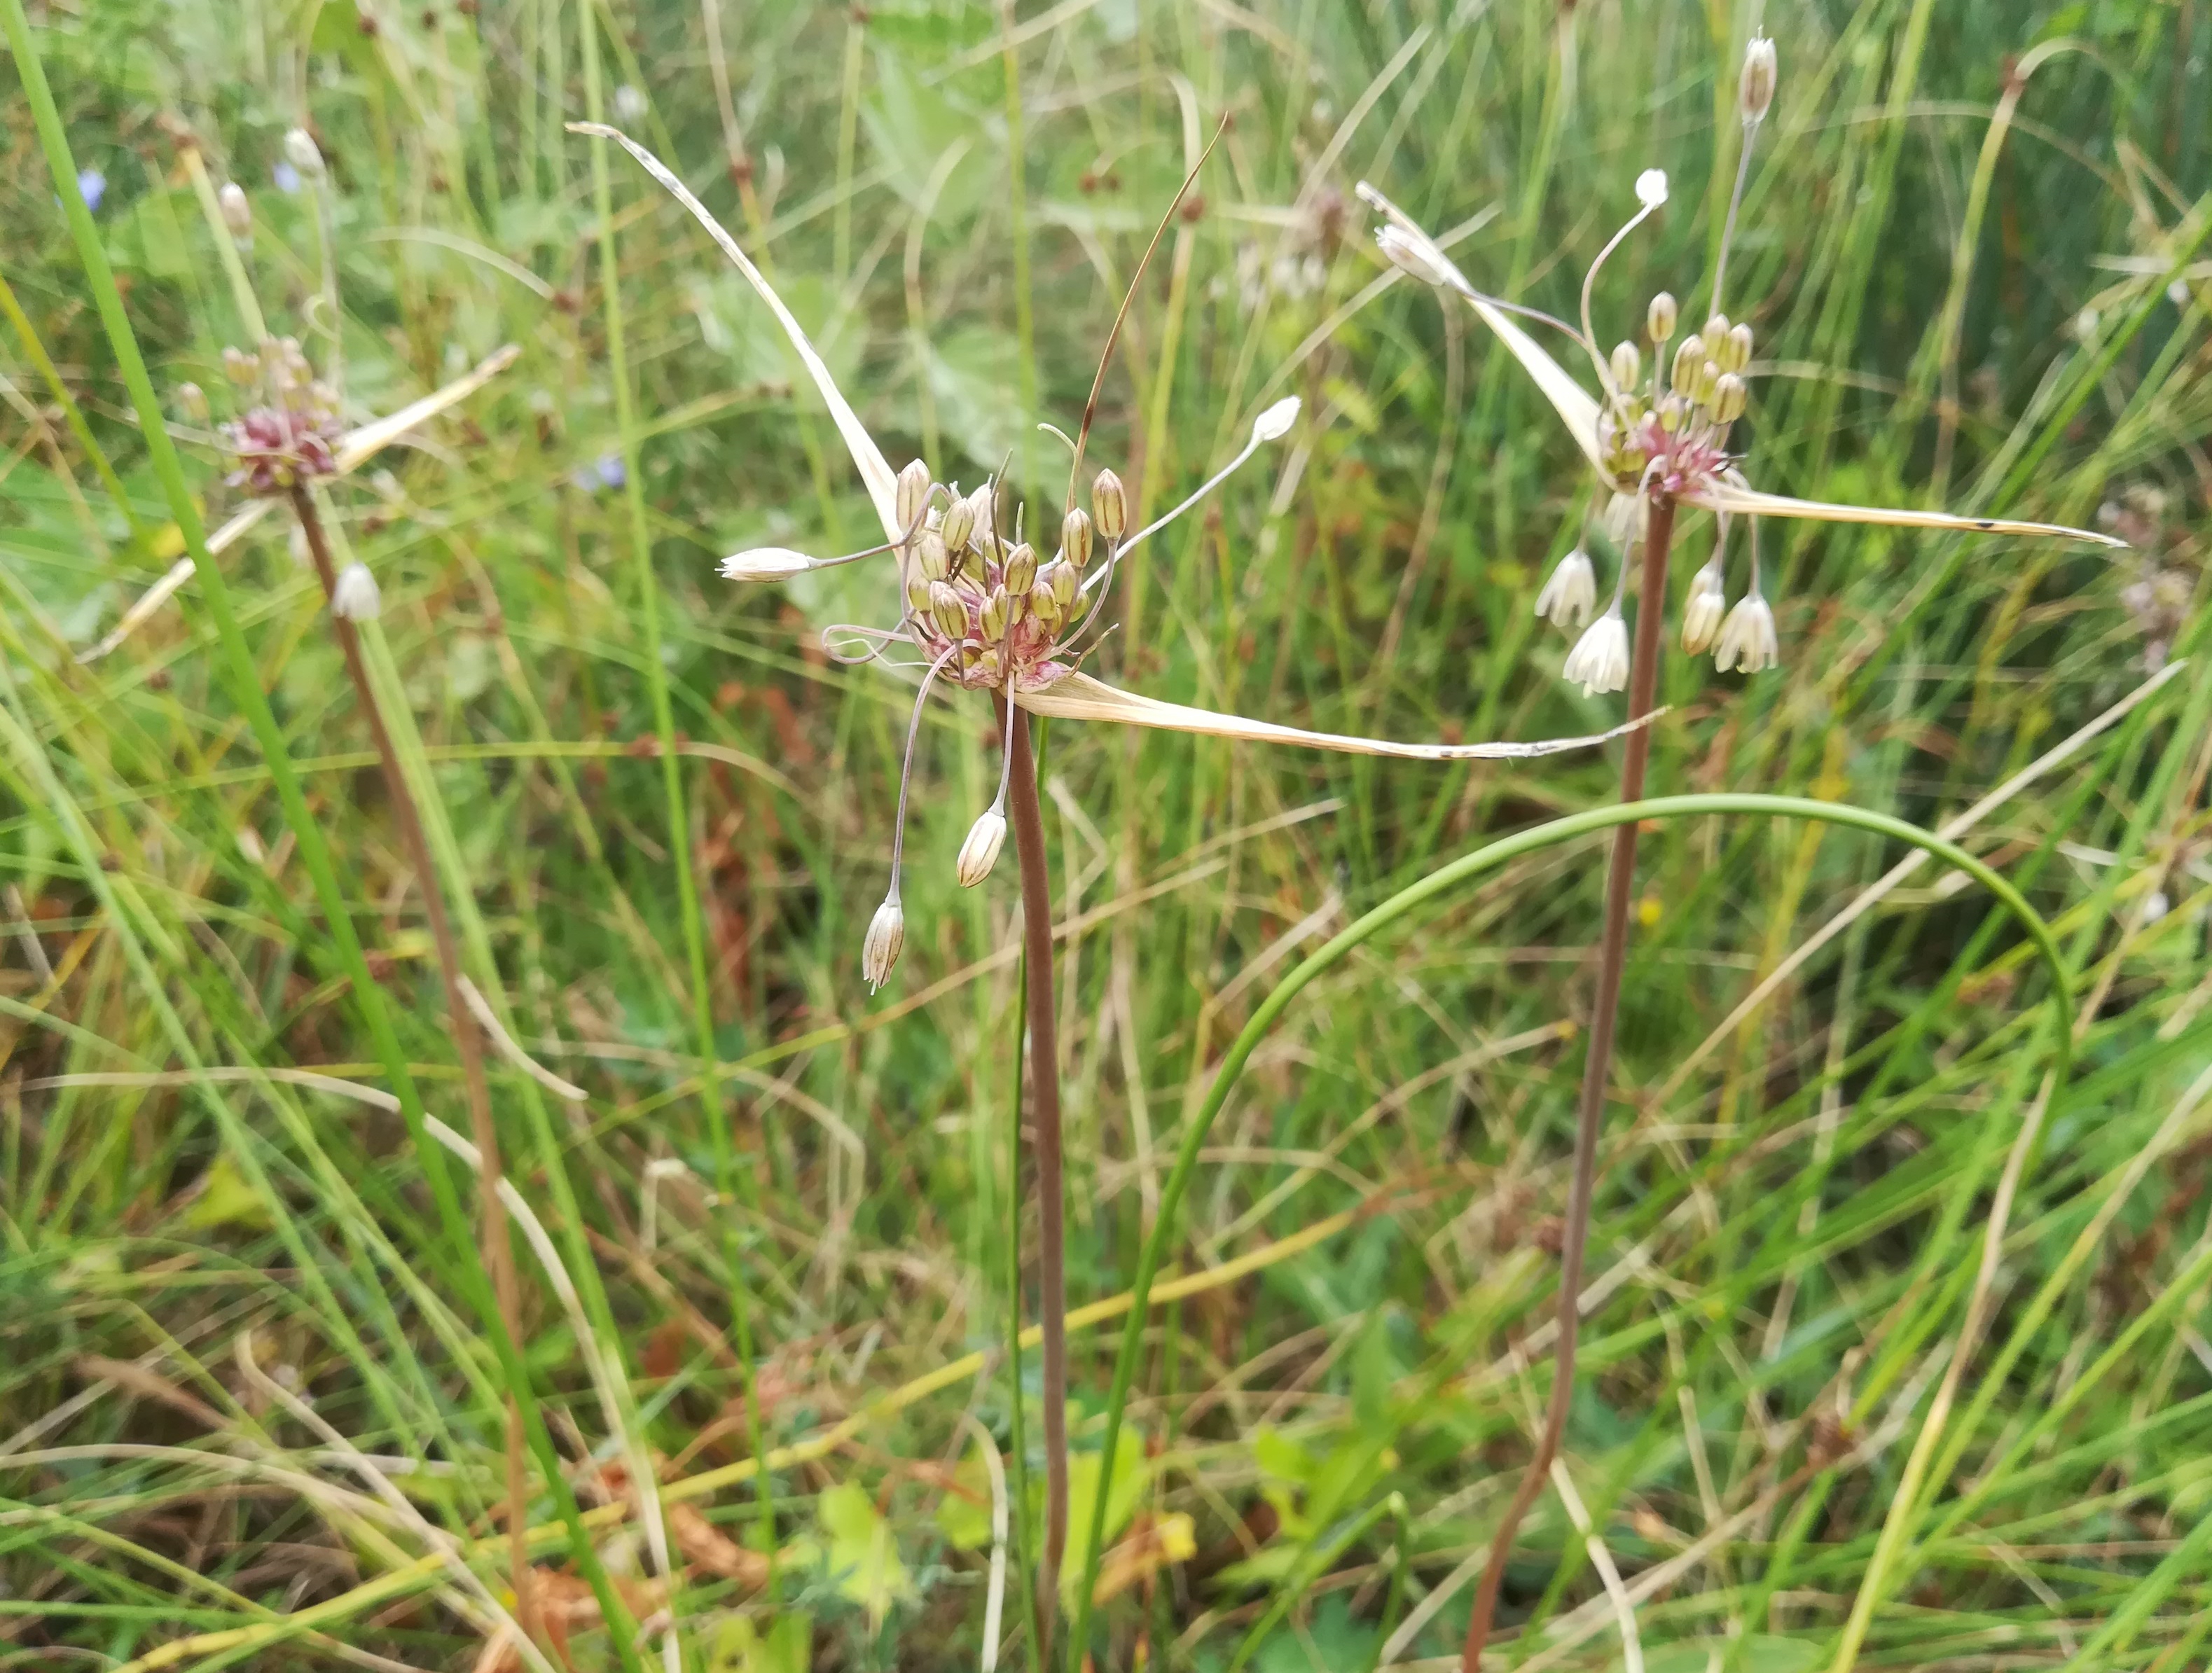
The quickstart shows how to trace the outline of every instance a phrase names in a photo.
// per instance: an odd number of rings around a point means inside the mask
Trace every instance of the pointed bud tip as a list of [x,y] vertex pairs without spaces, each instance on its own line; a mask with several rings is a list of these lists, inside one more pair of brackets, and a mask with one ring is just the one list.
[[1288,433],[1297,421],[1302,404],[1299,397],[1293,396],[1283,398],[1262,411],[1254,421],[1251,436],[1255,443],[1275,440]]

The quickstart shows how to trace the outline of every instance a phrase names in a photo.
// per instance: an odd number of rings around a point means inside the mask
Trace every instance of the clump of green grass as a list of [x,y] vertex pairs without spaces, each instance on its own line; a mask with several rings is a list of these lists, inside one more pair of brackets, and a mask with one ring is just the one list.
[[[1036,1560],[1036,1359],[1018,1391],[1001,1348],[1036,1305],[1027,1182],[1009,1171],[1018,1055],[1011,903],[911,868],[900,981],[872,1001],[852,965],[880,893],[904,695],[817,652],[818,628],[850,615],[842,576],[786,601],[713,579],[747,545],[850,550],[869,513],[780,339],[669,208],[620,173],[599,173],[568,120],[617,115],[686,175],[772,277],[884,439],[1057,488],[1036,417],[1073,411],[1157,209],[1221,116],[1235,118],[1138,293],[1098,414],[1133,516],[1176,504],[1241,443],[1249,415],[1289,393],[1309,427],[1162,538],[1100,670],[1167,698],[1358,735],[1543,737],[1619,717],[1554,679],[1530,604],[1583,506],[1573,452],[1523,379],[1360,235],[1352,184],[1373,179],[1490,288],[1554,313],[1610,230],[1595,209],[1664,145],[1680,179],[1717,181],[1606,270],[1598,312],[1697,267],[1734,176],[1734,63],[1752,20],[1694,9],[44,7],[21,21],[36,39],[75,167],[102,177],[81,227],[106,254],[161,413],[135,415],[111,334],[26,114],[7,130],[6,507],[0,513],[0,1656],[19,1664],[470,1665],[497,1634],[510,1390],[544,1413],[528,1536],[578,1665],[965,1667]],[[2088,524],[2124,536],[2118,558],[1899,531],[1806,529],[1765,547],[1787,666],[1749,684],[1674,659],[1653,780],[1708,797],[1646,829],[1562,1464],[1517,1538],[1491,1654],[1548,1667],[1620,1656],[1618,1576],[1647,1666],[2190,1665],[2203,1654],[2206,1354],[2202,8],[1768,8],[1791,70],[1747,182],[1730,309],[1770,366],[1754,419],[1762,487]],[[1056,728],[1040,788],[1055,882],[1065,1078],[1072,1527],[1106,1500],[1096,1664],[1271,1669],[1447,1661],[1548,1394],[1553,1276],[1613,786],[1602,758],[1431,768]],[[422,813],[465,973],[512,1048],[492,1043],[490,1115],[566,1294],[524,1246],[520,1353],[482,1334],[465,1181],[416,1148],[416,1115],[465,1124],[421,887],[313,579],[271,521],[83,661],[235,502],[180,389],[222,387],[221,348],[246,339],[180,149],[256,212],[240,257],[270,313],[336,334],[357,418],[428,395],[507,342],[521,358],[332,493],[385,609],[368,657]],[[1000,763],[980,712],[931,710],[910,852],[949,861]],[[1117,1314],[1151,1227],[1181,1227],[1136,1330],[1123,1445],[1100,1493]],[[1887,878],[1908,853],[1889,817],[1943,830],[2051,926],[2041,953],[2008,910],[1942,864]],[[276,179],[283,134],[308,125],[331,163],[330,221]],[[2016,1151],[2069,1003],[2077,1070],[2034,1145]],[[1749,818],[1732,796],[1807,796],[1864,811],[1855,824]],[[674,1585],[642,1543],[634,1476],[659,1476]],[[1455,881],[1309,964],[1360,916],[1428,878]],[[1466,858],[1552,820],[1586,833]]]

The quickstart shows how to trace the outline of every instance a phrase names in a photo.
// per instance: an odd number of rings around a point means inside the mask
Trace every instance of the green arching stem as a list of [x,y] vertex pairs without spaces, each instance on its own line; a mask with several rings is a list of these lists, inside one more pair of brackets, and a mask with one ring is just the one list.
[[[2053,979],[2051,997],[2055,1014],[2053,1118],[2070,1070],[2074,1007],[2066,983],[2066,962],[2046,923],[2006,878],[1957,845],[1892,815],[1847,804],[1789,796],[1728,792],[1667,797],[1591,809],[1502,838],[1445,865],[1374,907],[1303,961],[1271,991],[1231,1045],[1200,1107],[1186,1127],[1175,1164],[1162,1188],[1158,1215],[1142,1246],[1132,1290],[1131,1324],[1125,1326],[1108,1400],[1100,1479],[1109,1480],[1123,1413],[1140,1350],[1146,1305],[1210,1129],[1257,1046],[1302,991],[1381,931],[1405,920],[1419,908],[1522,856],[1606,829],[1646,821],[1730,815],[1818,820],[1884,836],[1926,852],[1979,882],[2021,924]],[[1098,1561],[1097,1533],[1103,1506],[1094,1511],[1094,1532],[1085,1581],[1078,1597],[1077,1643],[1087,1629],[1090,1597]]]
[[[690,826],[662,649],[659,593],[641,467],[639,426],[629,365],[606,141],[590,141],[592,187],[597,221],[608,355],[625,477],[624,495],[639,606],[643,665],[659,748],[668,834],[688,963],[701,1081],[700,1099],[713,1149],[724,1252],[750,1447],[757,1458],[765,1456],[750,1303],[731,1209],[737,1202],[757,1211],[757,1188],[750,1167],[738,1167],[720,1088],[711,991],[700,902],[692,867]],[[594,124],[604,120],[598,26],[587,5],[580,21],[587,114]],[[772,1482],[765,1469],[756,1478],[759,1537],[772,1600],[778,1594]]]
[[0,0],[0,16],[94,300],[136,410],[149,461],[197,572],[198,589],[222,646],[222,671],[264,755],[301,863],[309,873],[344,973],[401,1108],[419,1163],[433,1191],[444,1236],[459,1254],[458,1271],[497,1355],[503,1380],[522,1410],[526,1431],[566,1527],[574,1555],[613,1628],[616,1650],[626,1673],[641,1673],[626,1613],[605,1571],[533,1397],[518,1347],[501,1326],[489,1282],[443,1157],[428,1136],[420,1094],[351,920],[327,846],[308,809],[219,567],[207,550],[204,529],[98,232],[76,184],[77,170],[21,0]]
[[110,460],[94,436],[84,416],[4,276],[0,274],[0,312],[4,312],[15,330],[27,357],[33,362],[72,432],[123,517],[134,541],[143,540],[145,531]]

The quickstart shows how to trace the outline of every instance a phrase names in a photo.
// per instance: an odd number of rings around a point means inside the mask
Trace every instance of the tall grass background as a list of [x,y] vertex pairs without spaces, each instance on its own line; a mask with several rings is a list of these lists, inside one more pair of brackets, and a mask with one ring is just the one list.
[[[1960,835],[2053,925],[2081,1022],[2050,1120],[2051,983],[2032,943],[1980,889],[1939,865],[1891,886],[1739,1021],[1731,1012],[1909,852],[1881,833],[1735,814],[1669,818],[1647,833],[1565,1472],[1510,1568],[1499,1665],[2202,1666],[2212,1619],[2212,973],[2203,651],[2211,7],[2153,0],[881,6],[51,1],[29,11],[94,225],[210,525],[237,507],[179,389],[250,342],[183,155],[245,184],[257,215],[243,258],[271,326],[343,363],[359,415],[386,412],[513,342],[518,361],[331,492],[338,527],[382,585],[368,640],[471,977],[510,1048],[492,1098],[514,1196],[573,1289],[524,1249],[519,1359],[494,1351],[478,1250],[441,1216],[359,978],[378,990],[428,1113],[459,1126],[463,1100],[413,878],[310,572],[282,518],[221,557],[234,625],[195,581],[106,656],[82,660],[185,549],[11,64],[0,141],[0,1665],[468,1666],[505,1584],[502,1391],[523,1383],[583,1507],[533,1476],[538,1561],[588,1596],[586,1551],[688,1666],[774,1670],[969,1666],[982,1643],[994,1493],[1013,1498],[1005,1655],[1031,1655],[1018,1571],[1035,1556],[1036,1364],[1004,1353],[1029,1219],[1011,1166],[1019,1028],[1011,883],[954,887],[951,856],[997,780],[988,710],[933,706],[908,846],[908,949],[872,1000],[857,969],[881,893],[908,690],[823,658],[828,622],[865,618],[889,583],[866,565],[739,592],[714,575],[720,555],[763,543],[845,550],[867,539],[868,507],[774,323],[672,204],[562,124],[619,119],[670,159],[773,274],[893,458],[1047,503],[1108,326],[1153,220],[1224,114],[1231,125],[1146,278],[1091,455],[1171,505],[1285,392],[1306,416],[1280,448],[1154,545],[1127,579],[1101,666],[1163,696],[1341,732],[1542,737],[1612,723],[1556,676],[1565,647],[1529,605],[1587,491],[1566,440],[1517,367],[1376,257],[1350,188],[1369,177],[1431,226],[1479,284],[1569,312],[1639,169],[1676,181],[1600,287],[1600,319],[1706,270],[1735,159],[1734,64],[1756,21],[1784,68],[1755,163],[1730,300],[1758,330],[1753,453],[1763,484],[1809,497],[2019,512],[2114,528],[2133,549],[2107,554],[1834,525],[1770,528],[1765,549],[1784,666],[1748,681],[1670,657],[1654,789],[1810,795],[1936,827],[2163,674]],[[1532,851],[1410,915],[1325,973],[1262,1042],[1204,1150],[1110,1491],[1099,1667],[1450,1665],[1485,1547],[1548,1388],[1544,1356],[1604,833]],[[1244,1021],[1302,955],[1388,897],[1491,838],[1605,803],[1603,754],[1443,768],[1054,724],[1046,753],[1067,1086],[1070,1304],[1125,1290],[1184,1125]],[[223,657],[234,640],[268,694],[367,962],[349,968]],[[1111,1334],[1074,1335],[1075,1527],[1097,1493]],[[334,318],[312,182],[288,190],[283,136],[310,125],[330,159]],[[663,1653],[565,1601],[579,1666]]]

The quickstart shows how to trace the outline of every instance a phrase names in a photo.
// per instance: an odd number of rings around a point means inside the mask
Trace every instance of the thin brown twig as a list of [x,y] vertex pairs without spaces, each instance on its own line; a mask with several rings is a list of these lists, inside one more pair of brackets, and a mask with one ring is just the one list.
[[[355,622],[332,611],[331,624],[374,742],[403,845],[421,888],[469,1104],[472,1137],[482,1161],[477,1172],[483,1241],[501,1325],[518,1350],[522,1346],[518,1280],[499,1190],[502,1172],[479,1034],[467,1003],[459,955],[416,804],[369,678]],[[528,1526],[528,1495],[520,1409],[512,1391],[505,1410],[508,1525],[516,1531]],[[337,578],[325,530],[307,487],[299,483],[289,496],[328,603],[336,594]],[[535,1643],[544,1640],[525,1542],[513,1546],[514,1584],[522,1626]]]
[[1050,1625],[1057,1608],[1058,1575],[1066,1554],[1069,1513],[1061,1118],[1056,1040],[1051,895],[1045,837],[1027,712],[1006,704],[1011,768],[1007,805],[1019,864],[1025,942],[1030,1074],[1029,1106],[1034,1124],[1041,1250],[1039,1261],[1042,1390],[1047,1488],[1045,1547],[1038,1573],[1039,1614],[1045,1624],[1044,1664],[1050,1665]]
[[[1480,1673],[1481,1655],[1492,1627],[1505,1561],[1522,1519],[1543,1488],[1561,1441],[1572,1393],[1579,1322],[1579,1296],[1594,1187],[1596,1154],[1606,1099],[1626,949],[1638,833],[1632,821],[1616,827],[1609,865],[1594,1015],[1578,1109],[1573,1169],[1561,1257],[1553,1379],[1542,1436],[1493,1538],[1481,1577],[1462,1653],[1462,1673]],[[1673,500],[1662,496],[1652,501],[1644,543],[1643,570],[1628,706],[1631,720],[1647,715],[1654,706],[1674,510]],[[1650,733],[1648,726],[1629,735],[1621,773],[1620,803],[1633,803],[1643,797]]]

